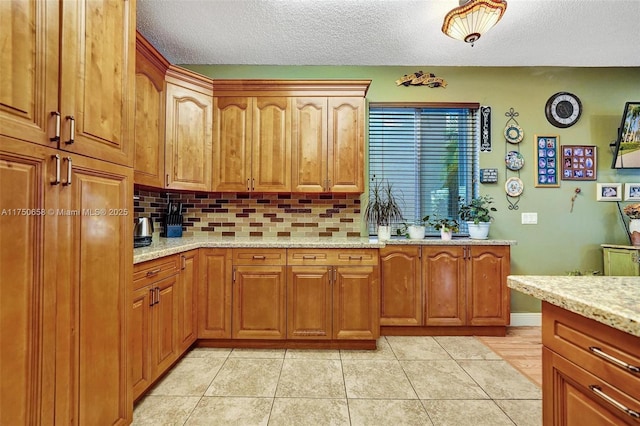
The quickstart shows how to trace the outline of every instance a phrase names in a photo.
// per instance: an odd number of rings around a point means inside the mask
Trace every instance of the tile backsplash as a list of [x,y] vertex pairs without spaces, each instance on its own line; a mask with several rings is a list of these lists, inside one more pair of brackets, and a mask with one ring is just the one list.
[[135,217],[148,216],[153,218],[156,232],[164,232],[164,219],[168,201],[183,204],[184,213],[183,224],[183,236],[296,237],[359,237],[361,225],[359,194],[282,194],[260,193],[231,193],[155,192],[136,188],[133,194],[138,198],[134,200]]

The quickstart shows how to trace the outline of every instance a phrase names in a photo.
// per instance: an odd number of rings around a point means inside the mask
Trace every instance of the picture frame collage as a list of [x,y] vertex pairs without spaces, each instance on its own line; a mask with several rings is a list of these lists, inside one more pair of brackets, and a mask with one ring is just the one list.
[[582,180],[589,181],[597,179],[597,165],[596,146],[588,145],[562,145],[562,171],[561,178],[564,180]]
[[558,172],[558,161],[559,135],[535,135],[536,146],[535,171],[535,187],[560,187]]
[[596,197],[597,201],[623,201],[640,201],[640,183],[625,183],[623,192],[623,183],[598,183],[597,186]]

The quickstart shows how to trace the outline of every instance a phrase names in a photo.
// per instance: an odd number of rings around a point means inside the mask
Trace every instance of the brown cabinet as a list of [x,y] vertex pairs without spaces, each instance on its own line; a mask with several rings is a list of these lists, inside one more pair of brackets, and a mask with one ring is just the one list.
[[402,325],[413,326],[422,325],[423,312],[423,298],[421,272],[421,246],[412,245],[402,246],[389,245],[379,250],[380,260],[381,302],[380,325]]
[[[2,359],[13,366],[3,365],[2,384],[2,419],[11,424],[22,424],[28,417],[45,423],[69,424],[73,418],[85,423],[127,423],[131,416],[130,395],[128,391],[126,330],[128,326],[127,288],[131,278],[132,245],[122,245],[121,241],[133,241],[129,214],[132,209],[132,170],[127,168],[4,137],[0,140],[0,187],[1,207],[9,212],[0,219],[2,294],[2,340],[21,343],[2,346]],[[95,380],[96,375],[105,378],[99,382]]]
[[211,189],[212,160],[213,156],[212,145],[212,130],[213,104],[211,84],[210,80],[195,73],[170,65],[166,75],[166,128],[165,187],[171,189],[206,191]]
[[227,97],[215,96],[214,101],[214,135],[215,169],[213,183],[214,190],[244,192],[252,191],[267,192],[291,192],[291,100],[286,97]]
[[214,168],[213,191],[309,192],[352,192],[361,193],[364,189],[364,165],[365,95],[370,81],[222,80],[214,80]]
[[163,188],[165,184],[165,106],[166,98],[165,75],[169,64],[146,39],[137,33],[136,43],[135,116],[135,134],[134,177],[135,183],[152,187]]
[[181,260],[178,256],[174,255],[134,265],[133,298],[133,310],[131,330],[129,336],[131,351],[131,372],[133,388],[133,398],[137,399],[179,356],[178,321],[179,301],[179,265]]
[[543,301],[542,307],[543,371],[543,424],[564,425],[584,424],[595,425],[637,425],[640,414],[640,343],[637,337]]
[[286,249],[233,249],[233,276],[232,339],[286,339],[285,286]]
[[231,338],[232,283],[232,249],[200,248],[200,277],[198,285],[198,339],[210,339]]
[[114,0],[65,2],[23,0],[0,3],[1,21],[13,23],[2,27],[3,59],[0,65],[2,80],[0,94],[0,133],[11,137],[128,166],[133,164],[134,70],[135,2]]
[[466,254],[467,266],[467,324],[473,326],[507,326],[510,321],[510,291],[506,284],[507,277],[510,271],[510,246],[484,246],[478,245],[476,246],[468,246]]
[[425,326],[462,326],[467,324],[466,311],[467,304],[466,293],[468,285],[467,274],[468,267],[467,258],[468,246],[424,246],[423,251],[423,282],[425,294],[424,310]]
[[355,250],[289,249],[287,253],[288,274],[287,287],[287,337],[293,339],[332,339],[375,340],[379,335],[379,278],[377,250]]
[[179,255],[181,266],[179,284],[177,295],[177,303],[178,307],[177,316],[177,333],[178,349],[179,353],[183,353],[196,341],[198,332],[197,319],[197,293],[199,277],[199,258],[198,249],[184,252]]

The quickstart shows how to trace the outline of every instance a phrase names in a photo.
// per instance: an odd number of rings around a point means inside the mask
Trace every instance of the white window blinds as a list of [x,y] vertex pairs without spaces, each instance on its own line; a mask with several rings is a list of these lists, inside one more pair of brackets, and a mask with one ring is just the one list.
[[[369,174],[370,182],[377,179],[388,180],[398,195],[405,222],[410,224],[427,215],[442,217],[458,218],[458,196],[469,200],[478,193],[477,183],[479,174],[478,154],[479,150],[478,104],[398,105],[371,103],[369,110]],[[466,232],[466,228],[461,228],[461,232]]]

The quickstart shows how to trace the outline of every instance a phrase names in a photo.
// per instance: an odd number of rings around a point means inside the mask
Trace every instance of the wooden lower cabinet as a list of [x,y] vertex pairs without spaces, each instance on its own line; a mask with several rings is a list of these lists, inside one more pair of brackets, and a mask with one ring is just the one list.
[[510,271],[510,246],[482,246],[478,245],[467,247],[467,324],[473,326],[507,326],[510,321],[510,291],[506,284],[506,279]]
[[395,246],[389,245],[379,250],[380,260],[381,301],[380,306],[380,325],[418,326],[423,324],[423,296],[421,274],[421,246],[414,245],[402,246]]
[[640,377],[634,369],[640,368],[640,341],[637,337],[543,301],[542,307],[543,375],[543,424],[548,425],[640,425]]
[[332,268],[327,266],[289,266],[287,274],[287,339],[332,339],[332,334],[333,301],[332,292]]
[[611,276],[640,276],[640,248],[633,246],[607,245],[603,244],[604,275]]
[[200,248],[200,268],[198,288],[198,339],[231,339],[232,282],[232,249],[208,248]]
[[374,340],[379,337],[379,302],[380,298],[378,272],[377,266],[338,266],[334,268],[335,274],[333,289],[333,338],[341,340],[349,339]]
[[463,246],[432,246],[423,248],[423,283],[425,294],[425,304],[424,308],[425,326],[461,326],[466,325],[466,290],[467,286],[466,275],[467,268],[465,254],[467,249]]
[[177,294],[177,329],[178,351],[181,353],[185,352],[196,340],[198,331],[197,312],[197,292],[199,277],[199,258],[198,249],[185,252],[180,254],[180,276]]

